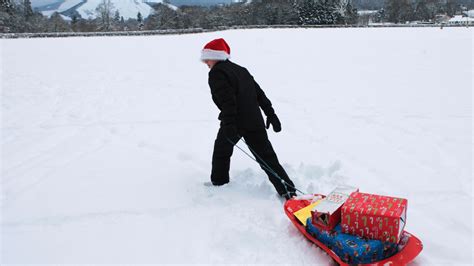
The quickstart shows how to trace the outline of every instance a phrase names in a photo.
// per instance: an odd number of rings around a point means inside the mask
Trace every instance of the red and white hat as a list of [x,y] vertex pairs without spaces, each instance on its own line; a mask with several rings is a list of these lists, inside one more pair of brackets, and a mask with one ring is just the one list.
[[205,45],[201,53],[201,61],[208,60],[215,60],[224,61],[230,58],[230,48],[229,46],[223,38],[218,38],[220,39],[215,39]]

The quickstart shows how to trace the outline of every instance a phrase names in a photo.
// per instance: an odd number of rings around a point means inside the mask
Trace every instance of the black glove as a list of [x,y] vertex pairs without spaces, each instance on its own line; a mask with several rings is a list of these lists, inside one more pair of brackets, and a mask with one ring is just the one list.
[[236,126],[231,124],[232,125],[228,125],[222,126],[222,129],[224,134],[228,139],[230,141],[234,144],[238,142],[240,138],[238,131]]
[[281,124],[276,114],[271,114],[273,115],[268,116],[266,122],[266,128],[269,129],[270,125],[271,124],[275,132],[280,132],[281,130]]

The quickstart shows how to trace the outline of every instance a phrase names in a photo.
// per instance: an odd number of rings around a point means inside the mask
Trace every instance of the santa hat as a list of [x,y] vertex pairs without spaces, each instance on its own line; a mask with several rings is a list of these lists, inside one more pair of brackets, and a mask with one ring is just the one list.
[[224,61],[230,58],[230,48],[229,46],[224,39],[220,38],[221,39],[215,39],[205,45],[201,53],[201,61],[208,60],[215,60]]

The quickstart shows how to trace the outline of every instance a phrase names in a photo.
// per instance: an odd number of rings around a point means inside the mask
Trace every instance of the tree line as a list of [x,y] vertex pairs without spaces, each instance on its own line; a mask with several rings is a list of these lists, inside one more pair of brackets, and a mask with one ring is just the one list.
[[[55,13],[48,18],[32,9],[30,0],[22,0],[18,2],[10,0],[0,0],[0,32],[60,32],[127,31],[198,28],[209,29],[218,28],[224,26],[247,25],[354,25],[362,22],[353,1],[360,4],[362,0],[254,0],[250,2],[240,2],[228,5],[222,5],[209,7],[193,6],[182,6],[176,10],[169,7],[168,2],[153,5],[154,12],[145,20],[140,12],[133,19],[124,19],[109,0],[103,0],[96,10],[97,18],[93,19],[83,19],[77,14],[72,14],[70,21],[66,21],[61,14]],[[375,22],[383,22],[404,23],[408,21],[433,21],[438,14],[443,14],[451,16],[461,11],[466,5],[474,9],[468,3],[463,5],[465,0],[384,0],[382,6],[373,17]]]

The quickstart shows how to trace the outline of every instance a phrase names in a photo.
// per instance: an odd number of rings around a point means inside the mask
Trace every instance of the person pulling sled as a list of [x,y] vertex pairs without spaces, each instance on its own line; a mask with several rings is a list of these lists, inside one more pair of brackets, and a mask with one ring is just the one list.
[[[213,101],[220,110],[219,119],[220,125],[214,145],[212,160],[211,182],[215,186],[220,186],[229,183],[230,159],[232,155],[234,146],[242,137],[273,185],[280,196],[289,199],[296,195],[295,186],[279,162],[276,154],[270,142],[266,131],[271,125],[276,133],[281,131],[281,124],[272,106],[271,102],[246,68],[230,61],[230,48],[224,39],[220,38],[206,44],[201,52],[201,61],[210,68],[208,81]],[[260,109],[261,108],[267,117],[265,125]]]

